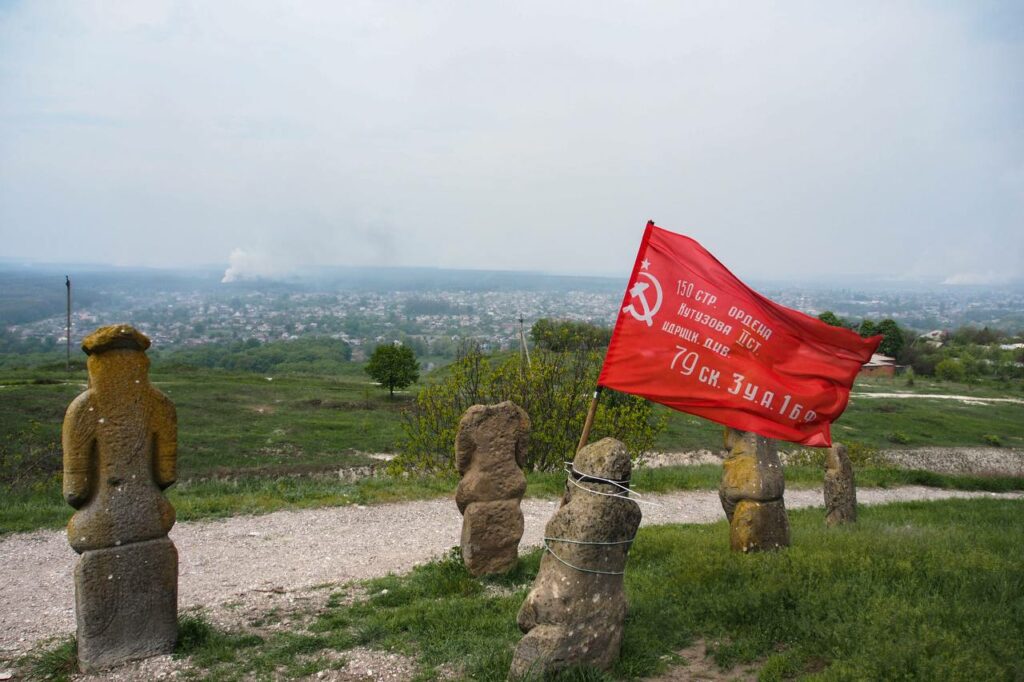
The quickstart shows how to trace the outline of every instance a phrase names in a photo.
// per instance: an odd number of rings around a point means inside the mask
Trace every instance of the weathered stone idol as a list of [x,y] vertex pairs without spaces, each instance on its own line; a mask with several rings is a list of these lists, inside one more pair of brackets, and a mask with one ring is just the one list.
[[727,428],[725,440],[731,451],[723,463],[723,475],[719,493],[726,515],[730,522],[730,543],[732,550],[745,552],[777,549],[790,545],[790,529],[783,499],[784,489],[784,476],[775,441],[750,432]]
[[89,388],[70,404],[63,425],[64,498],[76,511],[67,527],[71,548],[82,555],[74,572],[79,666],[87,673],[126,661],[172,652],[177,636],[177,551],[166,535],[175,522],[175,510],[161,493],[176,480],[177,417],[172,402],[148,382],[148,338],[127,324],[102,327],[84,339],[83,349],[88,355]]
[[524,520],[520,504],[526,489],[526,479],[521,468],[525,466],[530,424],[527,414],[512,402],[508,401],[495,405],[477,405],[470,408],[461,419],[456,439],[456,464],[461,477],[456,493],[456,501],[463,518],[461,545],[464,563],[471,574],[475,576],[504,573],[515,567],[518,559],[518,546],[524,530]]
[[829,450],[826,460],[826,469],[824,479],[824,496],[826,512],[826,526],[833,526],[856,521],[856,495],[853,470],[852,465],[844,445],[836,443]]
[[[545,551],[537,578],[518,614],[518,625],[525,635],[516,648],[510,671],[510,678],[539,677],[578,665],[609,669],[619,657],[627,606],[623,585],[623,575],[629,550],[642,517],[638,504],[626,496],[631,473],[630,457],[624,445],[609,437],[582,449],[576,456],[561,504],[545,528]],[[618,486],[597,479],[617,480]]]

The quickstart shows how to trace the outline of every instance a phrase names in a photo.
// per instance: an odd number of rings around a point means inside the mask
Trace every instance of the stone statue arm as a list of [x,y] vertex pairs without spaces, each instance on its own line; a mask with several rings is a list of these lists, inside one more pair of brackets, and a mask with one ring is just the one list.
[[527,467],[528,460],[527,456],[529,443],[529,419],[523,419],[526,423],[524,427],[517,436],[515,452],[515,460],[518,467],[522,469]]
[[153,462],[154,482],[162,491],[173,484],[176,480],[177,446],[177,426],[176,409],[171,400],[158,391],[154,391],[156,395],[156,408],[152,414],[154,443]]
[[457,471],[462,475],[466,473],[470,467],[476,448],[476,444],[471,435],[464,430],[460,428],[456,435],[455,460]]
[[77,509],[82,507],[92,496],[95,483],[94,476],[98,463],[93,461],[96,451],[95,431],[98,418],[92,408],[91,390],[87,390],[72,401],[66,413],[62,428],[63,470],[63,496],[68,504]]

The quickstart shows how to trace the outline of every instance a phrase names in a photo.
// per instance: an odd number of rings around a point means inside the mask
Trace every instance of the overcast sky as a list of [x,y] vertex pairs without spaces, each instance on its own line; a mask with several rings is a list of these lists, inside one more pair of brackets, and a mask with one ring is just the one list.
[[413,265],[627,275],[647,218],[697,239],[740,276],[783,278],[856,273],[985,282],[1024,276],[1024,5],[1018,2],[641,2],[296,2],[238,1],[0,2],[0,258],[158,266],[213,264],[245,272],[284,272],[304,264]]

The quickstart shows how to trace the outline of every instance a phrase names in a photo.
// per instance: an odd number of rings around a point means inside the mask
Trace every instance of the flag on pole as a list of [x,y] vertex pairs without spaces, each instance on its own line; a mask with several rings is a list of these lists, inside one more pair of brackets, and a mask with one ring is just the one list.
[[599,379],[600,386],[636,395],[728,426],[769,437],[814,446],[831,446],[830,424],[844,412],[856,374],[881,342],[881,336],[864,339],[850,330],[834,327],[803,313],[781,306],[747,287],[697,242],[648,222]]

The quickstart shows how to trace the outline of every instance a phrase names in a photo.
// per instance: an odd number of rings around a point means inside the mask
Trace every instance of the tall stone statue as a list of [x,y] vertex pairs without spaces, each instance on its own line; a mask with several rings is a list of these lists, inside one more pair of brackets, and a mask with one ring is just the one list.
[[470,408],[461,419],[456,439],[456,464],[461,477],[456,493],[456,501],[463,518],[461,545],[464,563],[473,576],[504,573],[515,567],[518,559],[518,546],[524,530],[524,519],[520,504],[526,489],[526,479],[521,468],[525,466],[530,424],[527,414],[512,402],[507,401],[494,405],[477,405]]
[[85,338],[82,348],[88,356],[89,388],[70,404],[63,423],[63,495],[76,510],[67,528],[69,543],[82,556],[74,571],[79,667],[89,672],[127,661],[172,652],[177,636],[177,551],[166,535],[175,522],[175,511],[161,492],[176,480],[177,417],[172,402],[148,382],[148,338],[127,324],[102,327]]
[[730,522],[730,544],[733,551],[749,552],[775,549],[790,546],[790,532],[787,514],[784,505],[784,476],[775,440],[727,427],[725,437],[730,453],[723,463],[723,476],[719,491],[724,510]]
[[830,527],[846,523],[852,523],[856,521],[856,497],[853,468],[844,445],[837,443],[830,448],[826,460],[826,469],[824,479],[824,497],[826,512],[826,525]]
[[518,614],[518,625],[525,635],[516,648],[510,670],[510,679],[528,677],[541,679],[550,674],[579,664],[608,670],[619,657],[627,608],[623,582],[627,556],[642,516],[637,503],[628,497],[631,463],[626,447],[617,440],[606,438],[583,448],[576,456],[561,504],[545,528],[545,552],[534,584]]

